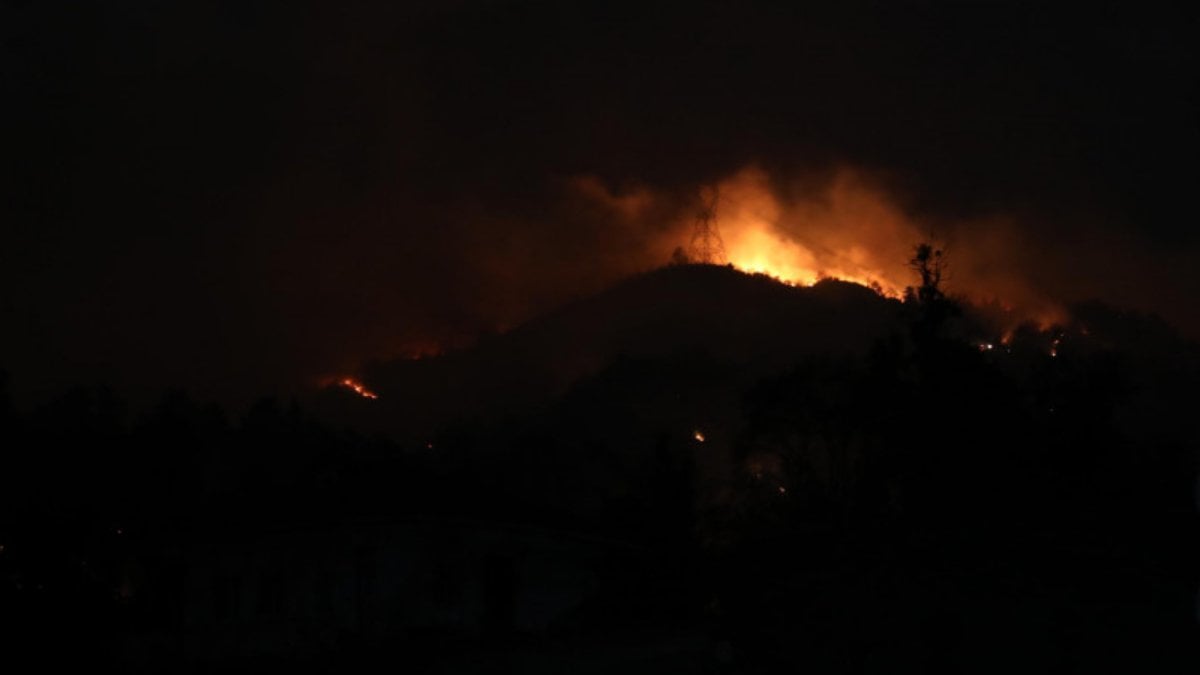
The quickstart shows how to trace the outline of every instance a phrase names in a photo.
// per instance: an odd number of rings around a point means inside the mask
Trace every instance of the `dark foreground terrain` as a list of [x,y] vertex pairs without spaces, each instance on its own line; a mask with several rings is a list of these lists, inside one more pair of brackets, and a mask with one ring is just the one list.
[[335,387],[302,404],[265,400],[239,416],[170,392],[150,411],[131,413],[113,391],[78,388],[30,411],[1,406],[0,600],[5,662],[150,672],[238,671],[491,673],[1064,672],[1197,672],[1196,390],[1200,382],[1200,351],[1158,320],[1097,305],[1075,306],[1069,326],[1013,328],[939,294],[915,292],[903,303],[836,281],[801,290],[724,268],[692,266],[657,271],[469,350],[419,362],[374,365],[366,374],[377,401]]

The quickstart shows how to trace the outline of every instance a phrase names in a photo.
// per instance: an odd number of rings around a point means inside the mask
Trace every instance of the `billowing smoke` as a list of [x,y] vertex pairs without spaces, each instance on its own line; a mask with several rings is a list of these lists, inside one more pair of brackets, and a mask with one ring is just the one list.
[[17,3],[4,25],[18,31],[3,43],[12,140],[1,217],[10,224],[0,258],[0,359],[18,398],[36,400],[75,382],[104,381],[153,396],[166,385],[229,401],[308,387],[351,373],[366,360],[410,357],[464,345],[668,261],[675,248],[688,245],[702,187],[720,187],[718,223],[733,263],[804,284],[826,274],[874,284],[891,295],[913,282],[905,266],[915,242],[933,237],[949,253],[948,291],[995,304],[1006,317],[1050,320],[1074,300],[1093,298],[1160,313],[1193,335],[1200,334],[1194,299],[1200,292],[1189,166],[1200,144],[1194,113],[1195,46],[1189,20],[1140,5],[1089,15],[1090,29],[1073,9],[955,2],[935,12],[912,12],[901,3],[702,3],[686,11],[643,2],[288,3],[278,11],[228,14],[187,0],[173,3],[103,3],[66,17],[53,3]]
[[[748,166],[717,181],[717,223],[730,264],[746,271],[767,274],[789,283],[809,285],[827,276],[866,285],[889,297],[901,297],[914,278],[908,262],[917,243],[930,240],[945,250],[948,262],[947,291],[976,303],[998,305],[1011,315],[1011,321],[1034,320],[1044,324],[1063,318],[1063,310],[1053,297],[1027,280],[1019,228],[1007,217],[996,215],[958,222],[910,216],[884,188],[874,184],[864,173],[844,166],[820,180],[778,180],[757,166]],[[644,242],[646,249],[637,258],[642,266],[653,266],[670,260],[674,248],[687,247],[700,197],[689,206],[687,196],[660,194],[642,186],[617,193],[594,176],[577,178],[569,185],[584,203],[603,207],[611,219],[614,238]],[[664,218],[664,202],[672,205],[665,227],[646,222],[647,217]]]

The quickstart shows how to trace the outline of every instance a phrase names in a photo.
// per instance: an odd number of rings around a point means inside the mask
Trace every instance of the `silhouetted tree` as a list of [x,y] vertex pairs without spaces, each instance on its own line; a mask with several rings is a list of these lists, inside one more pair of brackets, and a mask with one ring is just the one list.
[[684,248],[680,246],[675,248],[671,256],[670,264],[675,265],[686,265],[690,263],[690,260]]
[[918,273],[922,283],[915,289],[916,299],[927,304],[945,298],[941,286],[945,269],[945,259],[943,250],[935,247],[931,242],[921,242],[915,246],[913,258],[909,262],[909,267]]
[[947,257],[943,249],[937,247],[933,242],[919,242],[914,248],[914,254],[907,264],[920,278],[919,286],[906,288],[905,302],[909,310],[911,335],[919,360],[923,366],[929,366],[948,350],[965,345],[961,339],[953,334],[951,319],[963,316],[962,304],[948,296],[943,285],[947,276]]

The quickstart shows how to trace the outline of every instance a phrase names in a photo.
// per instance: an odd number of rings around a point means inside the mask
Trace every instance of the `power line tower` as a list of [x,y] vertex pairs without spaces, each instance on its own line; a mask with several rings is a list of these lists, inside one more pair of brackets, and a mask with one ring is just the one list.
[[719,189],[715,186],[709,191],[702,190],[700,196],[701,207],[697,214],[697,218],[690,243],[689,258],[693,263],[724,265],[727,261],[725,247],[717,226],[717,209],[719,201]]

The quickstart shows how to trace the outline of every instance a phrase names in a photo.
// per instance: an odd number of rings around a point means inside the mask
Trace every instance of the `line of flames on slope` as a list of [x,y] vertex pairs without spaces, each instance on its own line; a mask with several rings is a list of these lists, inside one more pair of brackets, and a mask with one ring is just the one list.
[[363,384],[351,378],[344,378],[338,383],[342,386],[354,392],[363,398],[372,399],[378,399],[378,395],[364,386]]

